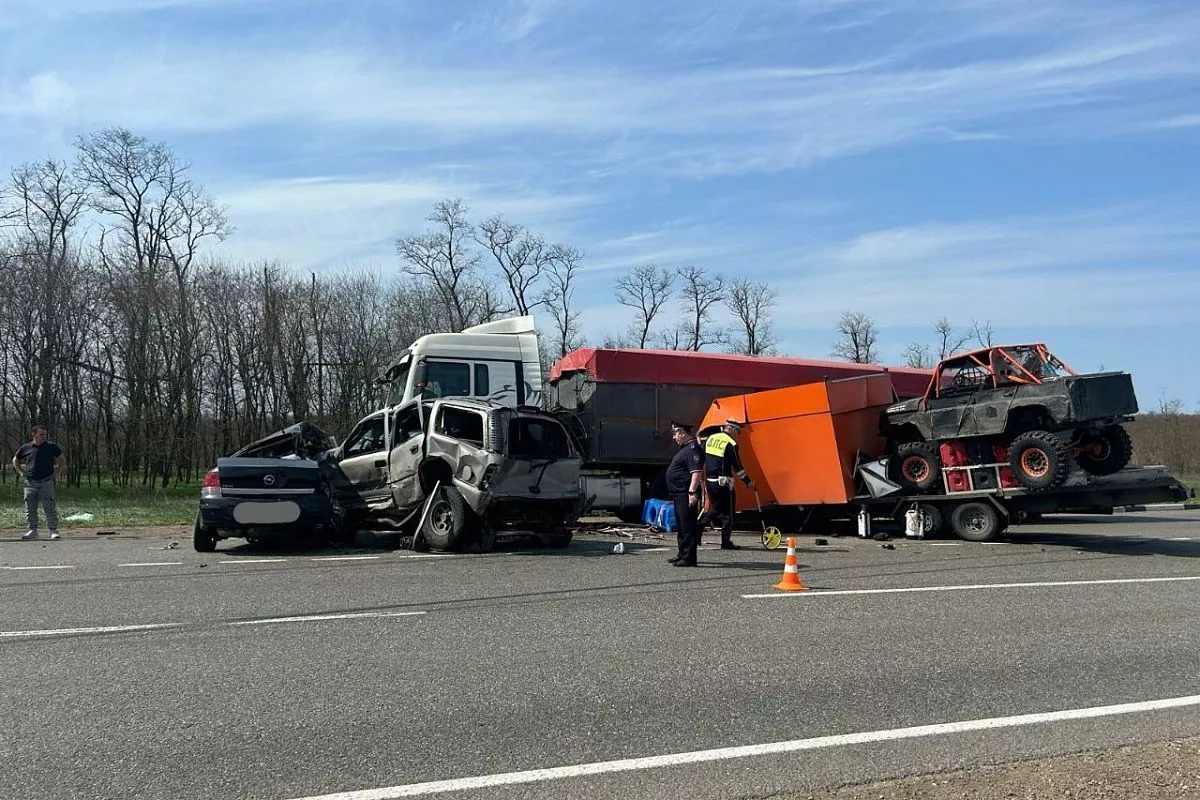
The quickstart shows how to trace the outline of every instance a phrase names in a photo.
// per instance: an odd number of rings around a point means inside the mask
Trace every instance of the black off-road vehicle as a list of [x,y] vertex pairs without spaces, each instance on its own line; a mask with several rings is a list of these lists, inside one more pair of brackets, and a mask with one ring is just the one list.
[[1030,490],[1041,491],[1060,486],[1068,477],[1072,460],[1091,475],[1111,475],[1127,467],[1132,455],[1132,442],[1121,423],[1131,420],[1139,410],[1130,374],[1122,372],[1079,374],[1048,351],[1044,344],[993,347],[955,356],[939,363],[925,396],[891,406],[882,414],[882,431],[889,444],[891,479],[911,491],[928,492],[941,484],[941,443],[960,441],[975,456],[970,463],[994,459],[1000,444],[1017,483]]

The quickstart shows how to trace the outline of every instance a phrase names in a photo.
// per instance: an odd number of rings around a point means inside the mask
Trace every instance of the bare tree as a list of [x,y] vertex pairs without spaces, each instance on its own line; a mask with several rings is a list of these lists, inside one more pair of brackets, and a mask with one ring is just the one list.
[[37,288],[26,311],[37,313],[36,333],[29,342],[35,348],[24,356],[29,373],[24,383],[28,421],[37,420],[57,424],[53,379],[57,361],[65,356],[59,347],[64,333],[65,300],[76,277],[80,254],[72,235],[86,206],[86,188],[73,177],[67,165],[53,160],[21,165],[12,171],[10,184],[0,190],[0,209],[4,222],[14,228],[25,266],[24,277]]
[[777,291],[764,282],[752,282],[744,278],[733,280],[729,287],[728,306],[740,325],[740,335],[734,343],[734,352],[754,356],[772,353],[776,345],[772,315],[777,298]]
[[937,335],[938,349],[938,362],[960,352],[971,339],[971,334],[956,334],[952,325],[948,318],[944,316],[935,324],[935,331]]
[[490,252],[503,275],[517,313],[521,315],[528,315],[535,309],[546,304],[546,294],[539,290],[539,284],[552,267],[557,257],[556,246],[548,245],[541,236],[535,235],[520,225],[505,221],[498,215],[481,222],[475,239]]
[[686,305],[685,317],[681,326],[684,348],[691,351],[699,351],[707,345],[721,343],[725,337],[723,332],[713,324],[711,316],[713,307],[720,303],[725,296],[725,286],[723,278],[717,275],[711,275],[703,268],[689,265],[679,269],[678,274],[681,285],[681,295]]
[[489,313],[494,303],[490,297],[481,303],[478,272],[482,259],[480,253],[471,247],[475,230],[467,215],[469,210],[460,198],[438,201],[426,219],[432,225],[425,233],[412,235],[399,239],[396,244],[397,251],[403,262],[403,270],[409,275],[429,283],[446,312],[451,329],[457,331],[484,320],[478,318],[481,313]]
[[916,369],[930,369],[936,364],[932,358],[929,345],[914,342],[909,344],[906,348],[903,355],[907,366]]
[[977,321],[973,321],[973,336],[980,346],[986,348],[993,346],[993,329],[990,321],[981,324]]
[[842,314],[837,327],[839,338],[833,345],[831,355],[855,363],[877,363],[878,357],[877,349],[878,333],[874,320],[865,313],[847,311]]
[[573,306],[576,277],[584,256],[578,249],[557,245],[552,248],[546,288],[541,299],[553,319],[555,336],[551,351],[559,358],[584,344],[580,326],[580,312]]
[[634,310],[635,319],[631,329],[631,337],[638,348],[644,349],[649,338],[653,323],[670,297],[674,286],[674,277],[671,272],[652,264],[637,265],[618,281],[616,295],[619,303]]
[[107,275],[113,309],[120,313],[121,368],[128,385],[129,420],[124,478],[140,467],[145,481],[161,476],[165,481],[177,459],[192,460],[190,453],[177,453],[180,447],[188,448],[199,411],[195,372],[198,361],[195,310],[190,291],[190,270],[203,239],[224,239],[231,231],[223,210],[187,175],[189,168],[165,144],[150,141],[123,128],[112,128],[78,138],[76,176],[88,186],[90,203],[105,225],[98,250]]

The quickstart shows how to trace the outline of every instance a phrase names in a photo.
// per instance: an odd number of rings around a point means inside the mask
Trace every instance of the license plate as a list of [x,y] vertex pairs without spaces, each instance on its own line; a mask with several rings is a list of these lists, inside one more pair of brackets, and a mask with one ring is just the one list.
[[298,504],[292,501],[282,501],[278,502],[243,502],[235,506],[233,510],[233,516],[236,522],[247,525],[258,524],[284,524],[296,522],[300,515],[300,508]]

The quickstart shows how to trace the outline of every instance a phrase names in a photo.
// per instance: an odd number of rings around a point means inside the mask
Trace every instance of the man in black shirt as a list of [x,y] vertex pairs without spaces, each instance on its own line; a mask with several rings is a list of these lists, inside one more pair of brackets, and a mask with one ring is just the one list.
[[678,554],[669,561],[678,567],[693,567],[697,565],[697,551],[699,539],[698,517],[704,466],[704,455],[692,432],[692,425],[673,421],[671,425],[673,438],[679,448],[667,468],[666,477],[667,490],[673,502],[678,528]]
[[25,478],[24,497],[26,506],[28,530],[21,538],[31,540],[38,538],[38,506],[40,501],[44,509],[51,540],[59,539],[57,510],[55,492],[55,472],[65,468],[66,464],[62,449],[56,443],[48,441],[46,427],[38,426],[32,430],[32,440],[20,446],[15,453],[12,462],[15,470]]

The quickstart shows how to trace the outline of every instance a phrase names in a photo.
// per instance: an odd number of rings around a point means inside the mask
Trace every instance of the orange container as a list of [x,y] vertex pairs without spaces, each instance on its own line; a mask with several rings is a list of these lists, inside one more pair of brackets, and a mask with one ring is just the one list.
[[[773,502],[783,506],[847,503],[855,496],[854,470],[860,453],[868,460],[883,457],[885,442],[879,431],[881,411],[893,402],[893,386],[888,374],[877,374],[719,398],[712,403],[699,428],[702,437],[718,429],[730,417],[744,425],[738,444],[744,466],[758,485],[758,494],[764,506]],[[739,481],[735,481],[737,510],[755,509],[755,495]]]

